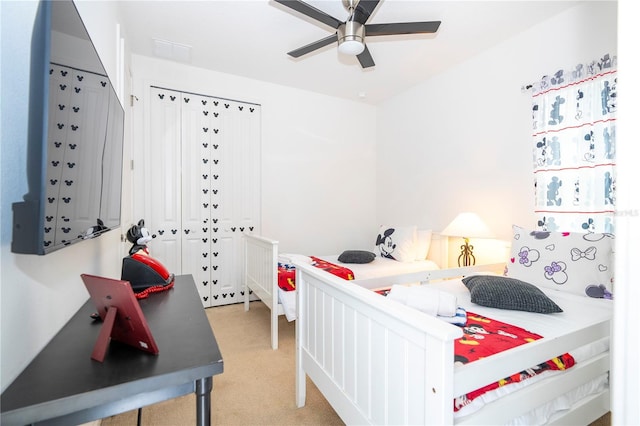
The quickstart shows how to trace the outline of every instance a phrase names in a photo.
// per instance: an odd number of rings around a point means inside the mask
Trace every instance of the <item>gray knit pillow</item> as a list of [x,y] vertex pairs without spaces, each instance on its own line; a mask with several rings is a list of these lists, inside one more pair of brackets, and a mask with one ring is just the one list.
[[525,311],[539,313],[555,313],[562,312],[562,309],[534,285],[512,278],[488,275],[475,275],[461,279],[471,294],[471,301],[479,305],[502,309]]
[[348,263],[363,264],[372,262],[376,256],[374,253],[366,251],[358,250],[346,250],[338,257],[338,261],[344,263]]

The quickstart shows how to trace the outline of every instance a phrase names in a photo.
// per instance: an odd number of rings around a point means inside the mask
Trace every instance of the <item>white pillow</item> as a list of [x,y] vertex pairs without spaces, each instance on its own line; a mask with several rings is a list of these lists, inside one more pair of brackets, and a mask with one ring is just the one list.
[[374,253],[379,256],[403,262],[413,262],[416,257],[416,226],[400,227],[384,225],[379,228],[380,229],[376,238]]
[[278,262],[288,264],[293,264],[294,262],[301,263],[306,263],[311,264],[314,260],[307,256],[299,254],[293,254],[281,253],[278,257]]
[[513,236],[511,254],[505,270],[506,276],[518,279],[540,287],[548,288],[591,297],[611,297],[614,270],[613,259],[614,238],[612,234],[589,233],[532,231],[513,225]]
[[415,247],[416,252],[416,256],[415,260],[425,260],[428,255],[430,247],[432,235],[432,230],[417,230],[417,237]]

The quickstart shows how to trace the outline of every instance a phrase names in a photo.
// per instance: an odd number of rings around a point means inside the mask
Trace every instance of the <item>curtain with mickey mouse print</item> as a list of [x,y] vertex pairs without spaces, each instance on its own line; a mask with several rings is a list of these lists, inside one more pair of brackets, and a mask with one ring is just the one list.
[[614,233],[615,187],[615,156],[617,87],[616,57],[608,54],[599,59],[585,64],[579,64],[572,70],[559,70],[550,76],[546,76],[532,85],[532,112],[533,122],[535,209],[539,229],[549,231],[603,232]]

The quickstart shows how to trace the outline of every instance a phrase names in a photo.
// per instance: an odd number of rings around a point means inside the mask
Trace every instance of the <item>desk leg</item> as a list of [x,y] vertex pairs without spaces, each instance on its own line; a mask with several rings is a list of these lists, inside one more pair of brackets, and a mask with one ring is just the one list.
[[197,379],[195,383],[197,426],[210,426],[211,420],[211,393],[213,385],[212,377],[204,377],[206,378]]

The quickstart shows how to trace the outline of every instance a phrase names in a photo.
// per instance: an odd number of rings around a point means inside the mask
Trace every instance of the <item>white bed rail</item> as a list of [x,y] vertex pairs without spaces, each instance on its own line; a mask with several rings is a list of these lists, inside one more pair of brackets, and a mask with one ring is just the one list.
[[277,273],[278,241],[250,234],[243,234],[245,251],[244,255],[245,259],[244,283],[245,287],[244,301],[245,311],[249,311],[250,301],[250,290],[269,307],[271,314],[271,346],[275,351],[278,347],[278,316],[284,313],[282,307],[278,302],[277,283]]
[[434,281],[459,277],[463,277],[470,274],[487,273],[491,273],[502,274],[505,267],[505,263],[496,263],[492,264],[488,264],[446,269],[439,269],[415,272],[385,277],[379,277],[367,279],[362,279],[356,280],[359,286],[369,289],[376,289],[390,286],[396,284],[402,284],[415,283],[419,282],[425,284]]
[[[498,380],[586,344],[609,336],[611,321],[600,321],[560,338],[543,339],[454,369],[453,341],[463,335],[459,328],[417,311],[391,303],[383,297],[307,265],[297,265],[298,317],[296,328],[296,397],[299,408],[305,404],[305,374],[309,376],[346,424],[453,424],[453,397]],[[476,414],[460,420],[469,424],[498,424],[525,413],[542,403],[563,394],[567,385],[559,375],[550,375],[533,389],[525,388],[504,401],[498,400]],[[591,362],[575,366],[569,371],[573,377],[571,385],[583,383],[598,375],[607,374],[610,362],[608,352]],[[598,407],[572,415],[580,421],[593,420],[608,410],[608,390],[596,396],[601,403]],[[415,274],[408,274],[407,279],[412,283]]]

